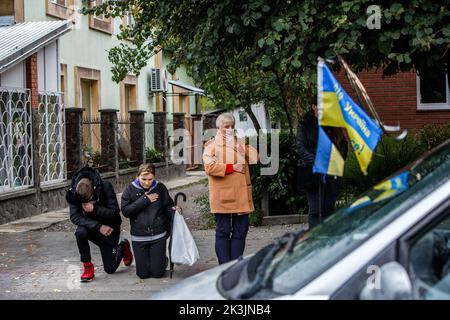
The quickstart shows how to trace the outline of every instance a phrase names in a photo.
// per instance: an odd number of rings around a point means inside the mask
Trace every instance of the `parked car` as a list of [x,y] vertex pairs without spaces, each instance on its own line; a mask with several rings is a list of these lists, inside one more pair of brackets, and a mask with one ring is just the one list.
[[251,256],[219,266],[193,276],[150,297],[153,299],[450,299],[450,139],[371,189],[347,206],[342,208],[318,226],[309,231],[301,229],[277,239]]

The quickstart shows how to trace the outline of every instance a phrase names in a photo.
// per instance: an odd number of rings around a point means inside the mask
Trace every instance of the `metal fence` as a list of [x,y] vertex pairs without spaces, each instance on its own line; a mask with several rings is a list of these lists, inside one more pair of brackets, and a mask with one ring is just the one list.
[[0,192],[20,189],[33,185],[32,132],[32,116],[29,90],[23,89],[0,88],[0,139],[1,143],[0,148]]
[[93,162],[94,166],[99,165],[101,146],[101,120],[99,115],[94,116],[83,116],[83,151],[85,159],[87,163]]
[[40,166],[39,170],[41,182],[46,183],[51,183],[61,181],[66,178],[65,159],[65,135],[64,114],[62,94],[58,92],[39,92],[39,106],[38,110],[39,120],[39,129],[40,143],[39,148]]

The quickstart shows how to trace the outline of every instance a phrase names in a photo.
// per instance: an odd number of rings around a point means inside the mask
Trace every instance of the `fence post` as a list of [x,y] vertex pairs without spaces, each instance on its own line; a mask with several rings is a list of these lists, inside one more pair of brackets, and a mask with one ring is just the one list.
[[199,166],[203,169],[202,157],[203,151],[203,143],[202,118],[202,114],[191,114],[191,126],[190,124],[191,132],[190,130],[191,138],[191,146],[190,150],[191,154],[191,160],[192,164],[188,169],[195,169],[199,167]]
[[39,111],[38,75],[37,53],[33,53],[30,57],[26,58],[25,64],[26,82],[26,87],[29,91],[29,100],[31,109],[31,113],[32,149],[32,157],[33,155],[32,163],[33,185],[36,191],[35,203],[39,213],[42,211],[42,199],[40,185],[41,184],[40,177],[40,167],[41,163],[39,155],[41,140],[39,133],[40,118]]
[[167,112],[153,112],[154,128],[154,145],[156,150],[162,152],[165,156],[167,155],[166,150],[166,138],[167,140],[166,134],[167,120],[166,118]]
[[130,117],[130,134],[131,156],[131,161],[137,161],[138,165],[144,163],[145,156],[145,125],[144,118],[146,111],[140,110],[133,110],[129,111]]
[[[180,129],[185,129],[184,121],[185,113],[183,112],[174,112],[173,114],[172,112],[173,122],[173,130],[175,133],[175,130]],[[174,141],[174,146],[173,144],[174,150],[176,150],[175,147],[179,144],[185,144],[186,142],[184,138],[184,133],[183,136],[183,140],[181,141]],[[181,154],[175,156],[179,157],[177,156],[183,157],[184,155],[184,147],[181,151]]]
[[83,114],[84,108],[65,108],[66,130],[66,159],[68,178],[70,178],[75,171],[82,166],[83,152],[82,148],[83,146]]
[[118,125],[117,110],[113,109],[101,109],[99,111],[101,115],[101,162],[106,165],[106,170],[109,172],[116,172],[116,185],[119,180],[119,176],[118,141]]

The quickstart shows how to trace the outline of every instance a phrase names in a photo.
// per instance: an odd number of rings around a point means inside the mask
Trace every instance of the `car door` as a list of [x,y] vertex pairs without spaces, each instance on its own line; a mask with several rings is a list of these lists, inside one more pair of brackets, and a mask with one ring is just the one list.
[[381,292],[379,298],[388,297],[390,293],[384,292],[380,286],[382,274],[381,269],[389,263],[398,262],[398,267],[404,270],[412,287],[411,298],[416,299],[450,299],[450,201],[448,200],[429,213],[425,218],[410,229],[357,272],[340,288],[329,297],[333,299],[359,299],[363,290],[370,287]]
[[450,201],[447,201],[420,223],[399,240],[399,261],[407,271],[413,287],[413,295],[415,299],[441,299],[450,300]]

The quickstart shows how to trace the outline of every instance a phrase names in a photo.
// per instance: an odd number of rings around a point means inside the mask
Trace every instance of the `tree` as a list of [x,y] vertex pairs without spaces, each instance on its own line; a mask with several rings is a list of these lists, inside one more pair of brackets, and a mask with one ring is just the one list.
[[450,12],[446,0],[378,1],[381,9],[381,29],[369,29],[367,25],[368,16],[366,10],[372,2],[367,0],[344,1],[339,3],[322,0],[294,1],[261,0],[223,1],[203,0],[189,1],[110,0],[97,7],[83,10],[84,13],[106,13],[113,16],[120,16],[129,11],[136,21],[131,28],[122,28],[121,39],[132,38],[132,46],[124,44],[110,50],[109,56],[114,65],[113,70],[114,79],[119,82],[129,71],[137,74],[157,47],[162,47],[171,53],[170,70],[174,71],[178,65],[185,65],[195,81],[207,89],[214,99],[228,108],[244,107],[258,128],[250,104],[263,101],[271,113],[282,117],[292,133],[296,116],[303,110],[315,91],[317,58],[334,56],[340,54],[355,70],[379,68],[387,75],[415,68],[419,70],[429,70],[444,63],[449,58],[450,34]]

